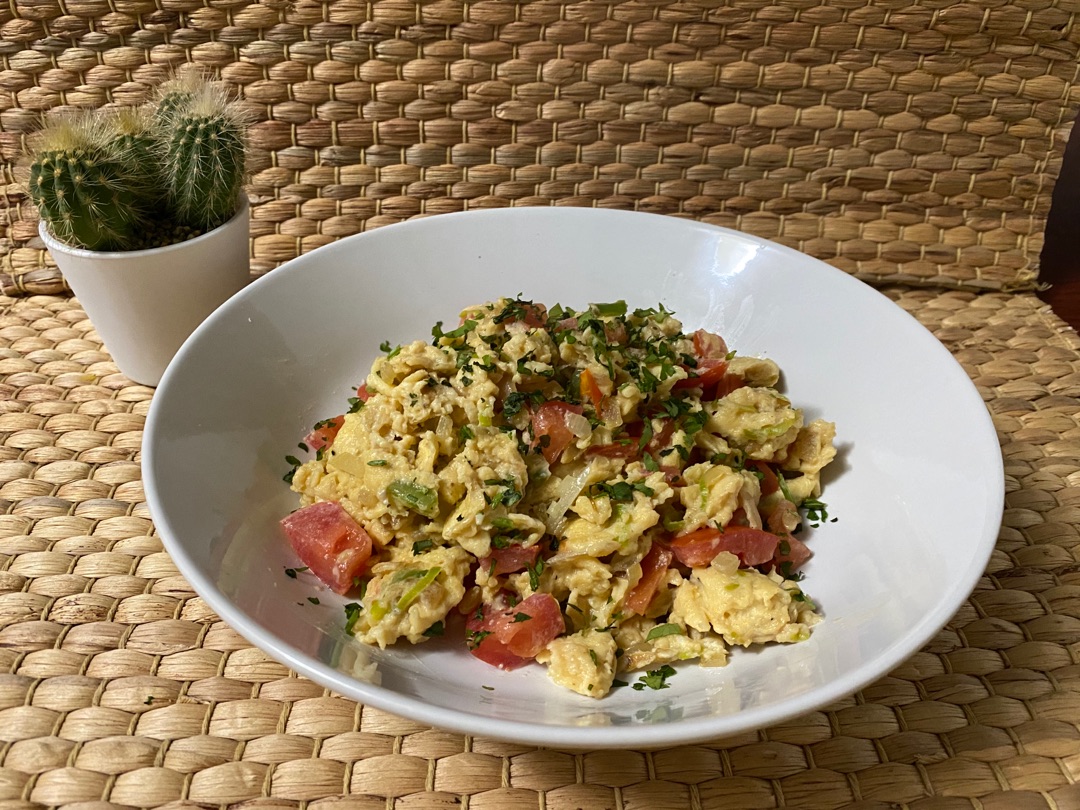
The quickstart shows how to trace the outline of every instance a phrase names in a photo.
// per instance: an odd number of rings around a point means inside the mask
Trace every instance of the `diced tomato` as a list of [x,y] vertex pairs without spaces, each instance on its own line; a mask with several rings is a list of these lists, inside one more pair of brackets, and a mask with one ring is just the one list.
[[587,396],[597,410],[600,411],[604,396],[595,377],[589,369],[585,369],[580,376],[580,388],[582,393]]
[[361,574],[372,553],[372,540],[368,534],[337,502],[324,501],[305,507],[282,519],[281,524],[291,544],[302,562],[322,581],[338,594],[347,593],[353,586],[354,578]]
[[[545,327],[547,322],[547,307],[541,303],[524,302],[519,305],[524,314],[521,318],[514,314],[510,314],[504,319],[504,323],[523,322],[528,328],[538,328]],[[483,313],[476,312],[467,314],[467,316],[479,320]],[[464,322],[466,316],[463,316],[459,326]]]
[[522,571],[534,564],[540,552],[540,545],[526,547],[514,544],[502,549],[492,548],[489,555],[480,561],[480,568],[488,571],[495,576]]
[[532,303],[523,304],[525,315],[523,321],[529,328],[538,328],[546,326],[547,316],[547,309],[544,304]]
[[711,401],[725,397],[733,391],[745,386],[746,382],[743,378],[738,375],[730,373],[725,373],[714,389],[703,391],[703,401]]
[[812,554],[808,546],[800,540],[790,535],[781,539],[776,551],[776,555],[773,561],[778,570],[785,563],[790,562],[790,569],[796,569],[808,560]]
[[530,659],[513,654],[495,632],[497,626],[504,614],[504,610],[492,605],[485,604],[477,611],[470,615],[466,622],[466,642],[471,654],[488,664],[504,670],[512,670],[529,663]]
[[586,450],[586,456],[600,456],[610,458],[622,458],[629,459],[636,458],[639,454],[638,442],[628,440],[624,442],[615,442],[611,444],[591,446]]
[[713,333],[701,329],[694,332],[692,336],[695,356],[700,360],[710,359],[715,360],[725,360],[729,350],[723,338]]
[[466,624],[470,649],[473,655],[496,667],[509,670],[526,664],[554,639],[565,631],[565,624],[557,601],[550,594],[538,593],[513,606],[507,606],[500,600],[496,605],[483,605],[479,615],[470,616]]
[[660,457],[660,451],[667,449],[674,434],[676,425],[675,420],[671,419],[665,419],[660,431],[653,436],[646,446],[646,451],[659,461]]
[[628,335],[625,324],[620,321],[606,322],[604,328],[606,342],[610,345],[622,345],[627,341]]
[[692,334],[696,367],[686,369],[690,377],[675,382],[673,389],[677,390],[700,387],[704,393],[713,386],[722,382],[727,372],[727,359],[728,349],[724,340],[719,336],[704,330],[698,330]]
[[659,543],[654,542],[649,552],[641,562],[642,574],[641,578],[624,599],[624,608],[640,615],[644,615],[673,559],[673,551]]
[[357,396],[361,401],[366,402],[371,396],[367,389],[366,382],[357,387]]
[[685,486],[685,480],[683,479],[682,472],[678,467],[671,465],[660,465],[659,470],[664,473],[665,482],[673,486]]
[[315,427],[312,431],[308,433],[304,440],[311,450],[318,450],[328,445],[333,441],[343,424],[344,420],[344,416],[337,416],[319,423]]
[[584,409],[580,406],[558,401],[549,401],[542,404],[532,416],[532,431],[535,443],[539,443],[542,436],[549,436],[546,445],[542,445],[543,455],[549,464],[553,464],[575,437],[567,424],[567,415],[572,414],[581,415]]
[[725,360],[716,361],[715,360],[699,360],[696,368],[687,369],[689,377],[676,381],[673,386],[673,390],[679,390],[691,388],[700,388],[704,390],[721,382],[727,373],[727,364]]
[[762,496],[767,496],[779,490],[779,484],[777,474],[768,463],[760,461],[753,461],[749,463],[757,472],[761,473],[760,487]]
[[533,658],[546,647],[548,643],[565,631],[565,623],[558,603],[552,595],[544,593],[535,593],[511,609],[496,633],[507,646],[511,653],[527,658]]
[[735,553],[743,566],[754,566],[772,561],[782,538],[776,535],[757,528],[729,526],[724,532],[706,527],[675,538],[670,543],[673,552],[680,562],[692,568],[707,566],[721,552]]

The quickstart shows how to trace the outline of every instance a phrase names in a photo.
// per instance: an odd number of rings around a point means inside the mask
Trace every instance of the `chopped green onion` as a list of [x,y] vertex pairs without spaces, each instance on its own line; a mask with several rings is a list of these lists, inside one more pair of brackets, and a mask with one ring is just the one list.
[[378,600],[373,600],[373,601],[369,609],[369,614],[373,623],[378,623],[389,611],[389,607]]
[[400,480],[391,483],[387,488],[387,494],[396,504],[429,518],[435,518],[438,514],[438,494],[434,489],[414,482]]
[[405,593],[398,601],[395,607],[397,611],[403,611],[413,602],[417,599],[420,595],[438,576],[442,571],[441,567],[436,566],[424,572],[421,578],[405,592]]

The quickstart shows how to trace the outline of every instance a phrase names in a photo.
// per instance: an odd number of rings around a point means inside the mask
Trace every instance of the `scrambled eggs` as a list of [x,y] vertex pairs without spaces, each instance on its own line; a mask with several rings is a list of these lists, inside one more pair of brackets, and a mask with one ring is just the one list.
[[[582,695],[602,697],[622,673],[695,658],[704,666],[725,665],[729,646],[804,641],[819,618],[795,570],[810,554],[796,534],[803,519],[799,507],[819,509],[820,471],[834,456],[832,423],[810,421],[777,390],[780,369],[770,360],[738,356],[708,331],[684,334],[680,323],[662,308],[631,310],[621,301],[576,311],[519,300],[502,299],[466,309],[452,331],[436,324],[433,341],[383,348],[348,414],[322,424],[311,444],[319,456],[297,467],[291,480],[303,506],[339,504],[340,520],[325,513],[305,537],[286,527],[304,562],[323,555],[314,571],[339,591],[363,593],[349,616],[349,631],[368,644],[419,643],[455,629],[478,658],[507,669],[535,660],[546,664],[552,680]],[[358,574],[335,584],[347,561]],[[284,522],[301,523],[302,509]]]

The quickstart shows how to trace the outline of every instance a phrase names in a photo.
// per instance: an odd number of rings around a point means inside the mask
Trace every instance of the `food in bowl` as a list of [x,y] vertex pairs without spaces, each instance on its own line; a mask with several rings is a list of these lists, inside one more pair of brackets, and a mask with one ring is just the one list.
[[637,685],[661,688],[675,661],[698,659],[703,666],[725,665],[729,646],[805,641],[820,617],[801,589],[799,567],[811,553],[798,536],[804,506],[820,514],[820,472],[834,457],[834,424],[820,419],[809,422],[777,388],[781,371],[773,361],[730,352],[723,339],[702,329],[689,335],[664,307],[630,310],[624,302],[591,305],[580,311],[506,298],[465,309],[455,329],[433,328],[434,341],[384,347],[347,413],[318,423],[304,442],[317,456],[296,466],[289,476],[302,506],[281,522],[302,563],[335,592],[360,595],[347,609],[347,629],[368,644],[420,643],[444,633],[461,632],[473,656],[506,670],[538,660],[556,683],[583,695],[602,697],[618,684],[617,673],[653,668]]

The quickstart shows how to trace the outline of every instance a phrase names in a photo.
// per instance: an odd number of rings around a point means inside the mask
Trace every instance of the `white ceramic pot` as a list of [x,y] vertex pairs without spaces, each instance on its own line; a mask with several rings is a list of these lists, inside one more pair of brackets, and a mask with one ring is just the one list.
[[173,356],[189,335],[214,310],[249,281],[249,204],[244,196],[239,211],[224,225],[186,242],[158,248],[125,252],[100,252],[73,248],[55,240],[42,220],[39,233],[121,372],[134,381],[155,387]]

